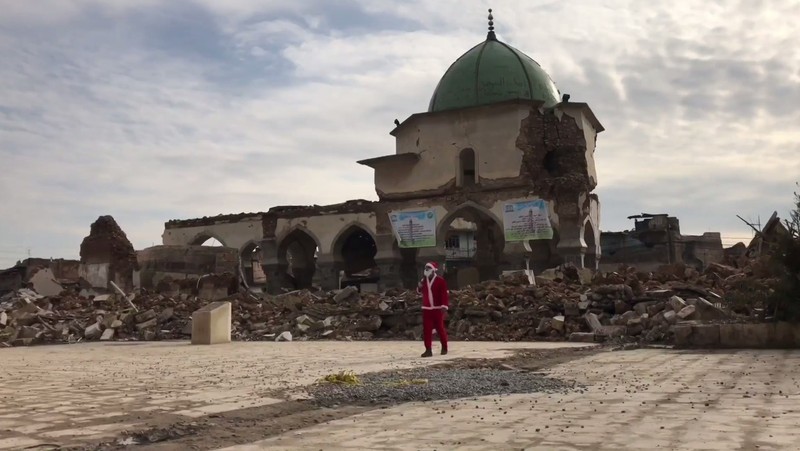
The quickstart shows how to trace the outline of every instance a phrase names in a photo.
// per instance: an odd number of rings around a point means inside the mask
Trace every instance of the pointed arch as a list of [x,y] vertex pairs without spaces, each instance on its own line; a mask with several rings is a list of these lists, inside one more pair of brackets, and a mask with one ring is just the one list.
[[249,286],[258,285],[262,285],[266,283],[266,275],[263,270],[263,255],[260,240],[250,240],[241,247],[239,251],[240,263],[240,267],[242,272],[242,276]]
[[[437,226],[437,248],[445,250],[447,269],[445,276],[449,284],[461,288],[480,281],[495,279],[499,277],[505,242],[501,220],[488,209],[472,201],[468,201],[454,208],[444,216]],[[457,218],[462,218],[474,225],[474,228],[457,230],[450,227]]]
[[357,229],[363,230],[365,232],[371,237],[373,241],[377,243],[377,239],[375,234],[370,227],[359,221],[350,221],[350,222],[341,227],[331,242],[331,253],[335,255],[339,253],[340,249],[337,249],[337,245],[341,245],[342,241],[342,238]]
[[201,232],[197,233],[189,242],[190,245],[202,245],[210,239],[214,239],[218,241],[223,247],[228,247],[225,241],[220,238],[217,234],[211,231],[206,229]]
[[278,236],[276,236],[276,240],[277,241],[279,249],[282,242],[291,235],[292,236],[296,236],[296,232],[302,233],[306,235],[314,241],[316,247],[318,248],[321,246],[319,238],[309,229],[305,225],[298,224],[289,228],[282,233]]
[[319,242],[315,235],[304,227],[299,225],[291,228],[278,240],[277,253],[278,265],[280,269],[280,276],[287,280],[282,283],[296,289],[308,288],[312,286],[313,278],[316,271],[316,258]]
[[437,246],[444,246],[446,232],[450,225],[454,220],[470,210],[472,210],[487,218],[491,219],[496,225],[502,229],[502,222],[492,211],[481,205],[473,201],[466,201],[448,212],[439,222],[437,226]]
[[372,271],[376,270],[377,266],[375,259],[377,252],[377,241],[373,232],[365,225],[357,221],[353,221],[341,228],[334,239],[332,243],[331,253],[338,268],[344,271],[347,276],[366,271]]
[[584,257],[584,267],[596,270],[598,265],[598,241],[595,228],[592,222],[588,217],[584,224],[582,238],[586,246],[586,251]]

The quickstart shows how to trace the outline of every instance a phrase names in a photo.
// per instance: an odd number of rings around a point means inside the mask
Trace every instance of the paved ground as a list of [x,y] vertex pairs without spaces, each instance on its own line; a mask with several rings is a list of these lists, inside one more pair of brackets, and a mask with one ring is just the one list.
[[[360,410],[356,416],[329,415],[330,420],[228,450],[440,449],[491,450],[520,449],[567,450],[670,449],[800,449],[800,351],[737,351],[706,353],[649,349],[623,352],[605,352],[555,366],[546,372],[551,376],[585,383],[586,391],[560,395],[535,394],[406,405],[376,410]],[[250,406],[279,403],[280,391],[315,381],[322,375],[341,370],[370,371],[418,366],[443,360],[408,359],[419,354],[419,344],[407,342],[236,343],[222,346],[196,347],[184,343],[102,344],[0,349],[0,449],[17,449],[40,444],[75,444],[118,435],[121,431],[191,419]],[[511,348],[548,346],[544,344],[459,343],[448,359],[463,357],[502,357]]]
[[273,450],[357,450],[453,449],[464,450],[620,450],[625,449],[648,450],[781,450],[800,449],[800,391],[797,386],[800,375],[800,351],[739,351],[712,353],[698,353],[648,349],[625,352],[607,352],[557,366],[547,373],[553,376],[573,379],[588,385],[587,392],[564,395],[540,394],[482,398],[475,400],[404,405],[385,410],[377,410],[271,438],[254,444],[231,447],[228,451]]
[[418,359],[421,344],[409,342],[348,342],[241,343],[213,346],[192,346],[184,342],[154,343],[121,342],[0,349],[0,449],[15,449],[41,444],[75,444],[113,436],[125,430],[132,430],[244,408],[280,402],[279,396],[285,389],[312,383],[323,375],[344,370],[353,370],[360,373],[396,368],[408,368],[456,358],[501,357],[508,354],[505,350],[532,345],[501,343],[456,343],[450,355],[429,360]]

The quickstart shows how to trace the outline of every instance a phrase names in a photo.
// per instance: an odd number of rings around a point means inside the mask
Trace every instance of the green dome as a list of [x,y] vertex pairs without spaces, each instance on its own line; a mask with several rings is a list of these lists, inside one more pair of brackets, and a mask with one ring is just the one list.
[[486,40],[471,49],[455,61],[445,73],[438,84],[429,104],[429,112],[433,112],[461,108],[483,105],[514,99],[523,99],[544,101],[545,106],[552,106],[560,101],[560,93],[549,75],[532,59],[520,51],[496,39],[494,32],[491,30]]

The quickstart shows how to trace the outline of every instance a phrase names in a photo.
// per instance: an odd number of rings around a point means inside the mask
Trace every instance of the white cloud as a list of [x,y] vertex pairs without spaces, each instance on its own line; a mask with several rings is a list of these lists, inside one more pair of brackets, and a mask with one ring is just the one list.
[[[331,203],[353,198],[375,198],[371,171],[354,160],[392,153],[391,120],[425,110],[436,83],[450,62],[485,37],[487,1],[387,2],[360,0],[340,4],[396,25],[389,29],[370,29],[367,18],[358,31],[337,29],[330,4],[319,1],[276,2],[255,0],[131,1],[110,2],[58,0],[33,9],[32,2],[0,1],[3,12],[0,24],[13,24],[0,38],[0,160],[4,163],[0,180],[0,267],[9,266],[30,247],[34,255],[74,257],[90,223],[101,214],[114,214],[137,248],[159,242],[164,220],[263,209],[280,204]],[[675,2],[667,6],[620,0],[601,3],[587,2],[505,2],[495,7],[495,22],[500,37],[535,58],[574,101],[588,101],[607,130],[599,136],[597,154],[604,230],[628,228],[625,216],[642,210],[677,214],[687,234],[719,229],[730,235],[748,234],[734,214],[768,216],[773,209],[788,209],[799,164],[796,126],[800,118],[795,106],[800,99],[800,44],[792,29],[800,7],[793,1],[772,2],[769,8],[733,1],[704,5],[704,14],[697,14],[695,2]],[[174,41],[183,34],[181,27],[202,27],[182,46],[198,46],[201,57],[184,55]],[[179,8],[199,8],[207,14],[190,15]]]

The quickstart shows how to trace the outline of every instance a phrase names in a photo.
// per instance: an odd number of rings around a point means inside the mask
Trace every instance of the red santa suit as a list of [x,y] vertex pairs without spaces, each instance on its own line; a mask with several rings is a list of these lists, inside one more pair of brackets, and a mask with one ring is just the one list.
[[426,263],[426,269],[434,270],[432,275],[423,278],[418,287],[417,291],[422,294],[423,338],[426,350],[426,354],[430,355],[430,351],[432,347],[432,338],[433,330],[436,330],[440,340],[442,348],[442,354],[446,354],[448,348],[447,333],[444,320],[445,314],[449,307],[449,294],[447,284],[445,280],[434,272],[439,268],[435,262]]

